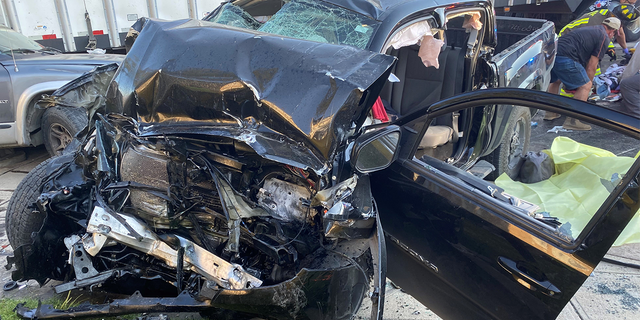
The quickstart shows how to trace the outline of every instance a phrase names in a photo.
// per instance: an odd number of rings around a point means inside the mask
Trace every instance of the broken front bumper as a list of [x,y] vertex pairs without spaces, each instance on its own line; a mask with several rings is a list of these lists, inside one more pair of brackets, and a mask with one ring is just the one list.
[[369,286],[369,282],[360,265],[351,264],[334,270],[318,270],[302,269],[294,278],[276,285],[242,290],[215,290],[203,288],[199,297],[193,297],[185,291],[174,298],[144,298],[137,292],[126,299],[117,299],[108,304],[83,305],[63,310],[56,309],[49,305],[40,305],[35,309],[30,309],[21,304],[16,307],[16,312],[21,318],[38,319],[69,318],[128,314],[146,312],[206,312],[212,315],[229,315],[236,319],[244,316],[251,318],[257,315],[267,315],[271,318],[280,319],[351,319],[358,309]]

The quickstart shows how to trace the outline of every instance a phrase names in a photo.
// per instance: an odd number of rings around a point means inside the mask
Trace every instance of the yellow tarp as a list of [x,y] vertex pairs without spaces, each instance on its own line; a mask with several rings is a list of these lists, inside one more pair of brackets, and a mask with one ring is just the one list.
[[[546,211],[553,217],[557,217],[562,223],[570,223],[572,236],[576,238],[610,194],[601,180],[611,181],[613,176],[617,173],[621,179],[636,159],[628,157],[617,157],[611,152],[576,142],[569,138],[560,136],[554,139],[550,150],[544,150],[553,160],[557,171],[551,178],[537,183],[527,184],[511,180],[505,173],[494,182],[507,193],[540,206],[539,212]],[[640,219],[637,213],[613,245],[618,246],[624,244],[640,242]]]

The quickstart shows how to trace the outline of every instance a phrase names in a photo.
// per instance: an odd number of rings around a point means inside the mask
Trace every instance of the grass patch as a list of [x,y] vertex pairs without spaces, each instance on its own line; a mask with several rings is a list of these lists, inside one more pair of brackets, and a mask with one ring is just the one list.
[[[25,303],[25,306],[32,309],[36,308],[38,304],[38,298],[24,298],[20,299],[8,298],[4,299],[0,299],[0,319],[5,320],[21,320],[17,315],[14,310],[17,304],[21,303]],[[66,297],[62,296],[58,296],[42,301],[42,304],[48,304],[57,309],[67,309],[78,305],[87,300],[80,295],[75,297],[72,297],[69,292]],[[130,320],[135,319],[141,314],[133,314],[129,315],[108,317],[85,318],[88,319],[115,320]]]

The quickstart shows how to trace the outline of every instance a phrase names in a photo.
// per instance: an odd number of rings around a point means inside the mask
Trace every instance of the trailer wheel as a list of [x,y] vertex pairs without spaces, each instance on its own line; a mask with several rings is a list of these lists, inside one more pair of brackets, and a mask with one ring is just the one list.
[[48,107],[42,117],[42,126],[45,147],[51,156],[59,155],[72,140],[76,133],[82,130],[87,125],[88,121],[87,115],[85,109],[72,107],[62,107],[58,106],[49,108]]

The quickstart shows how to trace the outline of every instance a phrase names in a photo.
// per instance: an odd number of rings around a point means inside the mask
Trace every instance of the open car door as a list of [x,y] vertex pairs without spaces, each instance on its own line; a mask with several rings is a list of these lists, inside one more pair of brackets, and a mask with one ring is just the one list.
[[[639,179],[640,163],[636,155],[640,146],[640,120],[608,109],[547,93],[518,89],[489,89],[468,93],[442,101],[430,107],[405,116],[394,123],[402,128],[397,158],[388,168],[371,174],[372,189],[385,233],[388,252],[388,277],[407,292],[445,319],[554,319],[591,273],[638,210],[640,197]],[[419,143],[433,119],[451,112],[474,112],[493,105],[510,105],[520,108],[534,108],[563,114],[592,125],[592,131],[532,135],[529,151],[547,150],[556,160],[553,177],[535,184],[521,184],[501,175],[495,182],[485,181],[431,156],[439,152],[418,152]],[[559,142],[586,149],[581,160],[566,154],[561,157],[553,153]],[[561,183],[555,180],[570,174],[582,179],[579,188],[561,190]],[[597,145],[604,149],[627,143],[631,150],[607,153],[590,149],[585,144]],[[590,179],[596,161],[618,161],[597,165],[606,172]],[[542,190],[527,196],[528,192],[541,184]],[[580,137],[593,137],[579,145]],[[560,145],[559,153],[572,151]],[[554,144],[550,147],[541,145],[545,140]],[[564,118],[556,120],[561,125]]]

